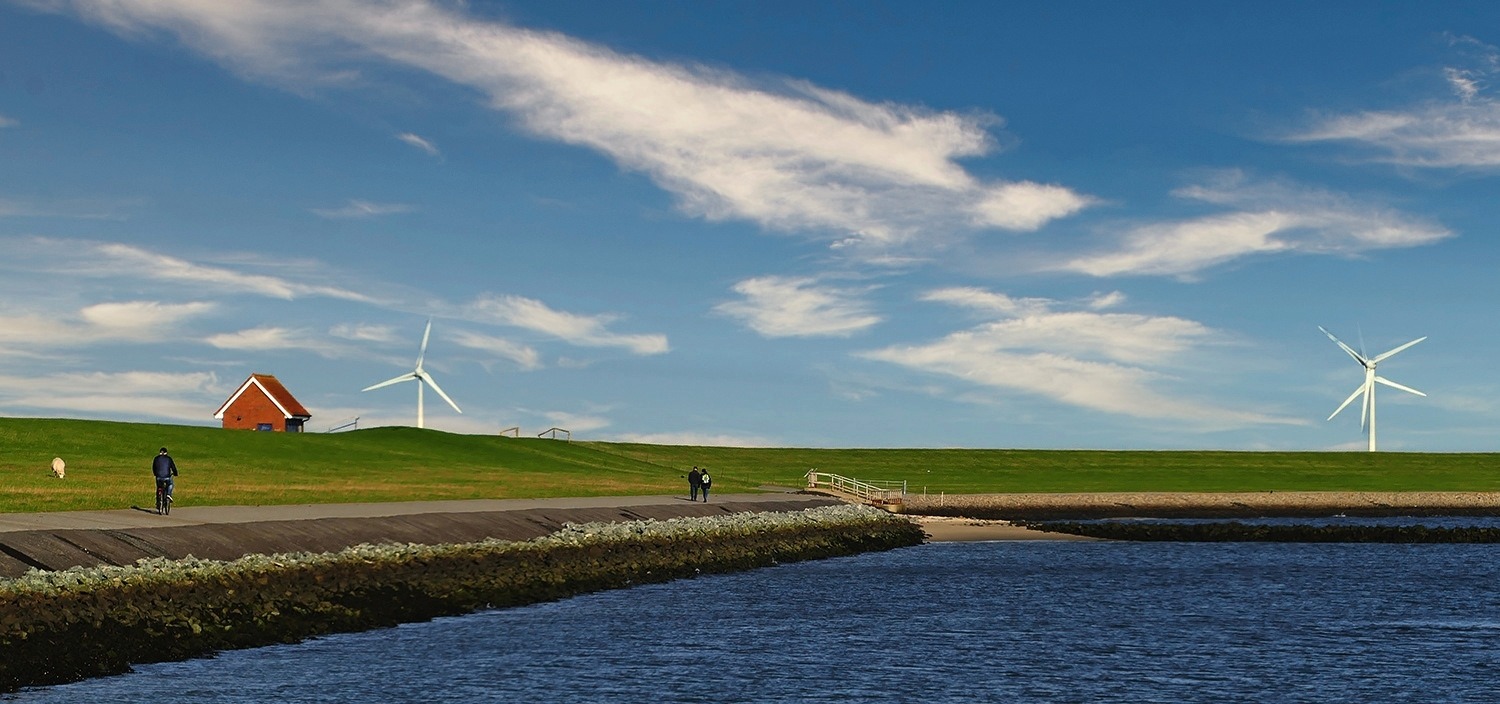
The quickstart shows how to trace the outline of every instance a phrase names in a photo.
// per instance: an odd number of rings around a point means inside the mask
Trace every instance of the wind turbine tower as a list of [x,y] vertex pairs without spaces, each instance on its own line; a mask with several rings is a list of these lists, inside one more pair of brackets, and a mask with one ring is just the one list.
[[1320,330],[1364,368],[1365,374],[1364,382],[1328,417],[1329,421],[1362,394],[1363,402],[1361,424],[1368,432],[1368,452],[1376,452],[1376,383],[1381,384],[1420,396],[1427,396],[1424,393],[1377,375],[1376,370],[1378,363],[1426,339],[1425,336],[1406,343],[1372,358],[1368,358],[1352,349],[1327,330],[1319,326]]
[[361,391],[368,391],[406,381],[417,381],[417,428],[424,428],[424,413],[423,386],[429,386],[458,413],[462,413],[461,409],[455,403],[437,384],[430,374],[423,369],[423,363],[432,325],[430,318],[426,326],[414,370],[391,379],[366,387]]

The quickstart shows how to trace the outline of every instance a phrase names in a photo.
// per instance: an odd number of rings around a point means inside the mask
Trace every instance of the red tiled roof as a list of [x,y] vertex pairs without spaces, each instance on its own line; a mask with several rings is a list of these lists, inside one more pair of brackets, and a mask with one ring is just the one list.
[[301,416],[310,417],[310,413],[289,392],[275,376],[263,374],[252,374],[252,378],[258,379],[269,395],[291,415],[295,417]]
[[214,418],[222,418],[225,411],[250,385],[255,385],[261,388],[273,402],[283,410],[287,417],[308,419],[312,416],[305,407],[297,401],[275,376],[267,374],[252,374],[247,379],[214,414]]

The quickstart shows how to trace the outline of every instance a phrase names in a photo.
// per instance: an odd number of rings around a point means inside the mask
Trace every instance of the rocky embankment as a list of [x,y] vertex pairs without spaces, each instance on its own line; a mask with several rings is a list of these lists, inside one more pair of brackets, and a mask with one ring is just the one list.
[[[294,641],[319,634],[367,629],[489,607],[520,605],[610,588],[919,544],[924,536],[915,523],[879,510],[853,506],[830,506],[790,512],[747,512],[709,517],[567,525],[528,541],[488,539],[473,543],[360,545],[335,552],[255,554],[228,560],[149,558],[127,566],[76,567],[58,571],[34,570],[0,583],[0,692],[122,672],[132,664],[190,658],[220,650]],[[238,553],[243,546],[221,548]]]

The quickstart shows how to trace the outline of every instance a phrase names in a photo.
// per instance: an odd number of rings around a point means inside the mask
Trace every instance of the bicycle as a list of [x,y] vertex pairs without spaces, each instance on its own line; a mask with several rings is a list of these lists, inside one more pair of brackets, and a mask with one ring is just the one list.
[[166,489],[170,484],[170,480],[157,480],[156,485],[156,510],[159,515],[168,515],[173,501],[171,496]]

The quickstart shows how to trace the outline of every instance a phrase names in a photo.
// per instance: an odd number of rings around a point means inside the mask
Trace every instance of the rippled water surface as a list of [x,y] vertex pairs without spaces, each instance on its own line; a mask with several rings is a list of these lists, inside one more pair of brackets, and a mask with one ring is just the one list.
[[27,702],[382,702],[558,701],[571,702],[1095,702],[1495,702],[1500,696],[1500,546],[1000,542],[942,544],[596,594],[558,602],[219,655],[211,659],[140,667],[134,674],[24,692],[14,699]]

